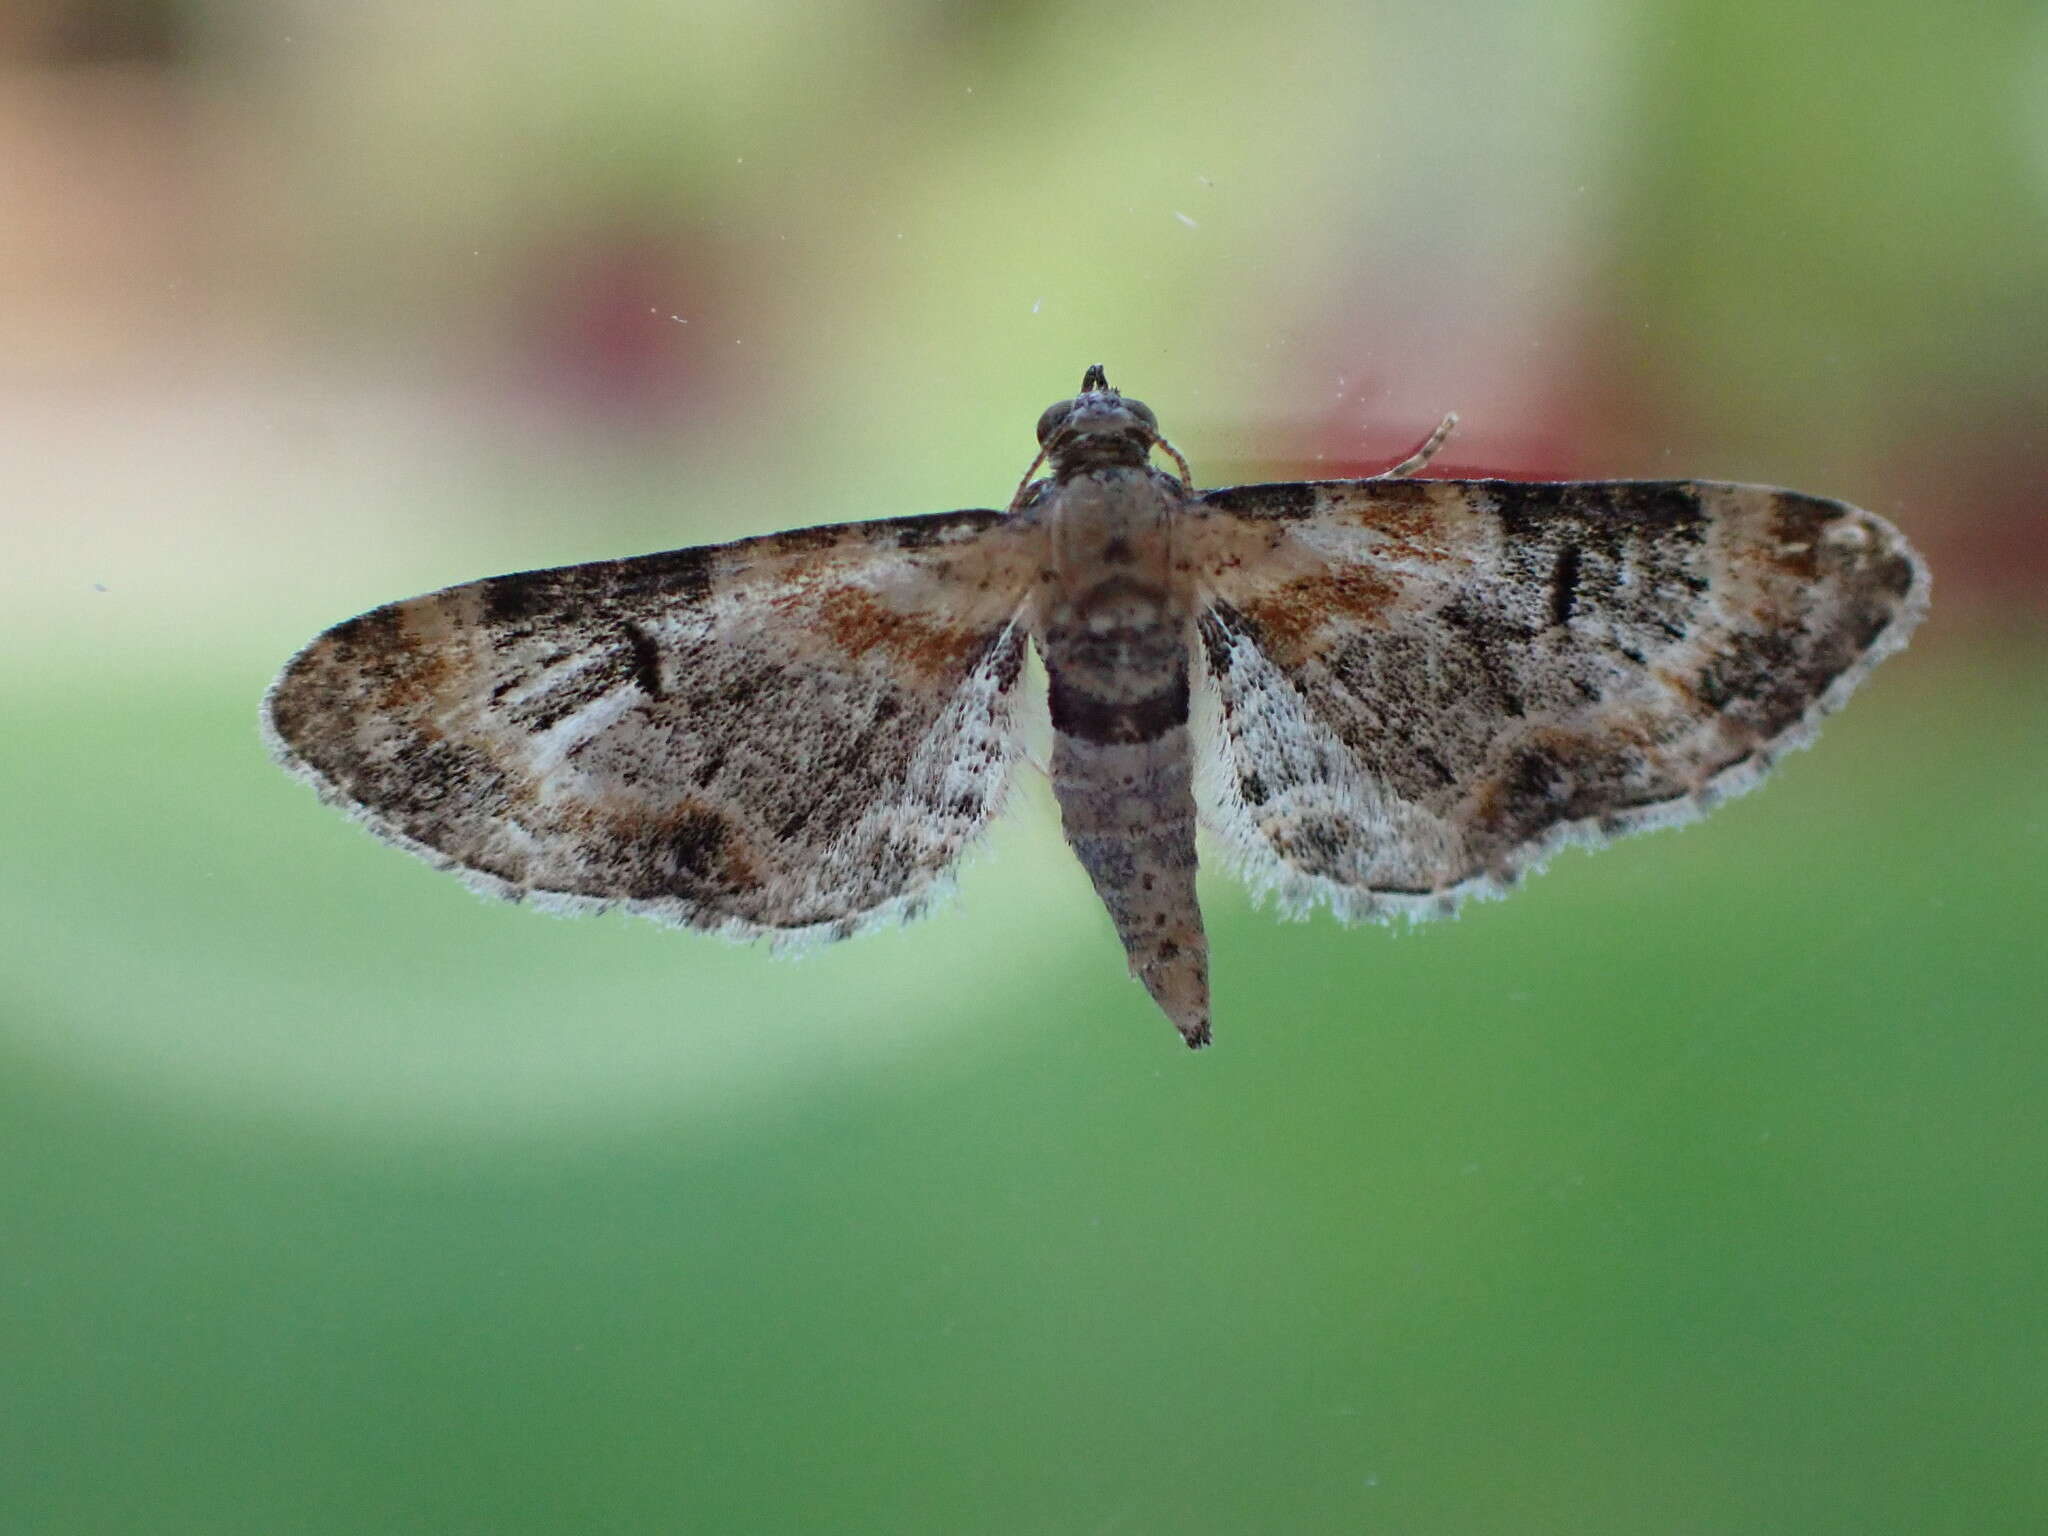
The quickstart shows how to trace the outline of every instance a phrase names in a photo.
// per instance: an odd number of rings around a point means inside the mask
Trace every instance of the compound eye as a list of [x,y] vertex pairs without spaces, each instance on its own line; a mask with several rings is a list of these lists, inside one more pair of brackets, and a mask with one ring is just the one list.
[[1123,406],[1141,421],[1148,431],[1157,437],[1158,433],[1158,423],[1155,413],[1142,402],[1127,397],[1122,400]]
[[1074,404],[1073,400],[1065,400],[1048,407],[1042,414],[1037,424],[1036,437],[1041,446],[1045,445],[1071,412]]

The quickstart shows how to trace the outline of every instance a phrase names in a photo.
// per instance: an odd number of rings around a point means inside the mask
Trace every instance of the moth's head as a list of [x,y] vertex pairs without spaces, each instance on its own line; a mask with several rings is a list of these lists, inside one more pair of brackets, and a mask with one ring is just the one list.
[[1087,369],[1079,395],[1049,406],[1038,419],[1037,438],[1057,477],[1096,464],[1146,464],[1152,447],[1161,441],[1156,416],[1144,403],[1122,396],[1108,384],[1103,368],[1098,364]]

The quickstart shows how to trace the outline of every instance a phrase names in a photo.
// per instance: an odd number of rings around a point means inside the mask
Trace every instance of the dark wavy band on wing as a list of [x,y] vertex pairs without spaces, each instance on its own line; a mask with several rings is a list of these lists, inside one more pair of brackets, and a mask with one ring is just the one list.
[[[1925,606],[1925,568],[1889,523],[1845,504],[1768,488],[1689,482],[1534,484],[1492,481],[1363,481],[1233,489],[1204,498],[1211,598],[1200,626],[1209,673],[1220,694],[1226,762],[1218,812],[1253,875],[1297,903],[1325,899],[1360,915],[1379,905],[1414,911],[1503,886],[1558,845],[1688,818],[1717,796],[1747,787],[1908,634]],[[1244,557],[1245,540],[1258,540],[1262,558]]]
[[266,729],[278,758],[384,836],[494,894],[578,907],[617,904],[669,921],[728,932],[832,937],[916,912],[999,805],[1013,751],[1008,702],[1026,640],[1016,618],[1029,573],[1000,512],[974,511],[803,530],[721,546],[493,578],[394,604],[334,627],[287,665],[265,702]]

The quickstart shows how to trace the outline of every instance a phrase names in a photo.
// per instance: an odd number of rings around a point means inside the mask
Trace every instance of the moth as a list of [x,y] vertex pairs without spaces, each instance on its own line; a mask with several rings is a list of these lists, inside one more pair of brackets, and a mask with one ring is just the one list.
[[385,838],[492,895],[575,911],[613,907],[734,938],[835,939],[924,912],[999,808],[1019,749],[1014,710],[1028,645],[1043,659],[1053,738],[1049,772],[1066,836],[1113,922],[1133,972],[1191,1048],[1211,1040],[1207,947],[1196,890],[1198,820],[1214,830],[1236,870],[1292,914],[1325,904],[1342,920],[1447,914],[1467,897],[1499,894],[1560,846],[1680,822],[1754,783],[1905,640],[1927,607],[1927,567],[1888,521],[1844,503],[1775,488],[1701,481],[1527,482],[1414,478],[1456,418],[1406,461],[1376,477],[1198,491],[1149,407],[1114,390],[1098,365],[1036,424],[1039,450],[1009,506],[813,527],[718,545],[478,580],[375,609],[324,632],[286,665],[263,702],[264,733],[277,760]]

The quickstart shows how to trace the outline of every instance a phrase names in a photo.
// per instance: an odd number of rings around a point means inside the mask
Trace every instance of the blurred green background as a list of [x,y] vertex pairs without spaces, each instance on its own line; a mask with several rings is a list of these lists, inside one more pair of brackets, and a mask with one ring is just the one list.
[[[10,1532],[2032,1532],[2048,1528],[2048,964],[2041,935],[2048,850],[2048,16],[2038,4],[1787,3],[799,5],[18,0],[0,13],[0,913],[0,1528]],[[1898,520],[1936,568],[1934,617],[1806,754],[1700,826],[1564,858],[1514,899],[1414,933],[1278,922],[1211,880],[1218,1045],[1190,1055],[1121,973],[1119,950],[1033,781],[942,916],[794,963],[616,918],[563,922],[492,904],[362,835],[263,759],[254,708],[275,666],[319,628],[382,600],[485,574],[852,518],[1003,503],[1029,456],[1034,416],[1095,361],[1154,407],[1205,483],[1376,468],[1456,407],[1466,420],[1435,472],[1764,479],[1860,502]]]

